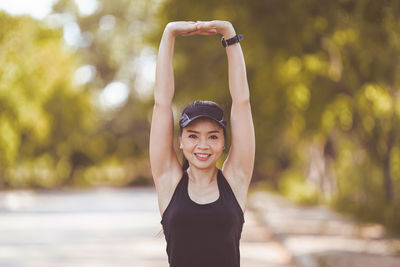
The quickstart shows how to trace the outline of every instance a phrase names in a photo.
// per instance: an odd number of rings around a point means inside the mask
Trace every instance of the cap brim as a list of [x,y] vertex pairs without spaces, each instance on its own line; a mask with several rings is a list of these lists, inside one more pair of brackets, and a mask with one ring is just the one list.
[[190,124],[192,122],[196,120],[196,119],[203,118],[208,118],[216,122],[223,128],[225,128],[225,125],[220,122],[214,118],[210,116],[206,115],[199,115],[194,117],[189,119],[190,120],[185,121],[185,123],[181,124],[182,129],[183,128]]

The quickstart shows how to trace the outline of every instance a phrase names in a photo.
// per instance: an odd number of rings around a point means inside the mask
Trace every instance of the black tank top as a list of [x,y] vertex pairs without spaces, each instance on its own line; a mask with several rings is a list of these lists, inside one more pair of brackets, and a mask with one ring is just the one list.
[[161,222],[167,243],[166,251],[167,251],[170,267],[240,267],[240,256],[239,245],[244,219],[244,214],[229,184],[223,175],[221,170],[218,169],[217,180],[219,192],[219,198],[213,202],[205,204],[199,204],[191,200],[188,193],[188,176],[186,171],[184,171],[182,178],[177,185],[170,202],[163,214]]

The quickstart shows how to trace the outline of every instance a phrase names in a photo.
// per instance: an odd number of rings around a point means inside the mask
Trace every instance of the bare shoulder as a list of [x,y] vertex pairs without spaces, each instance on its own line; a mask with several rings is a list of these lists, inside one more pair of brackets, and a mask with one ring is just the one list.
[[222,172],[224,176],[228,182],[238,202],[241,207],[243,212],[245,212],[246,207],[247,203],[247,198],[249,186],[250,178],[251,177],[247,177],[245,173],[238,170],[235,170],[231,168],[223,166]]
[[178,168],[178,169],[171,170],[168,172],[163,173],[163,174],[155,179],[154,178],[156,190],[157,191],[159,208],[161,216],[162,216],[170,201],[176,188],[176,187],[181,179],[183,174],[182,169]]

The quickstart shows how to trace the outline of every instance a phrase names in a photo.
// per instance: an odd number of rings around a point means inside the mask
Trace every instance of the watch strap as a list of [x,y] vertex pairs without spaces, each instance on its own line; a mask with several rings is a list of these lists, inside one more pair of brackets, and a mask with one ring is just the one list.
[[226,40],[225,40],[223,35],[221,41],[223,46],[224,47],[228,47],[226,46],[232,45],[243,40],[243,36],[242,34],[238,34],[233,37]]

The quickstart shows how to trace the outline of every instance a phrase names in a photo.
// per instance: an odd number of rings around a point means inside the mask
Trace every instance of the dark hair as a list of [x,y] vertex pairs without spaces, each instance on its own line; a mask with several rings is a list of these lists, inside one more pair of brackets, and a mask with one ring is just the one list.
[[[224,139],[226,140],[226,123],[223,110],[217,103],[210,101],[204,101],[198,100],[185,106],[181,113],[181,117],[179,123],[179,136],[182,136],[183,129],[189,125],[194,121],[199,118],[205,118],[216,122],[220,125],[223,130]],[[183,171],[187,170],[190,164],[183,154],[183,158],[182,169]]]

